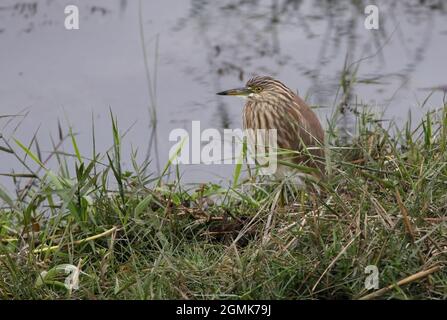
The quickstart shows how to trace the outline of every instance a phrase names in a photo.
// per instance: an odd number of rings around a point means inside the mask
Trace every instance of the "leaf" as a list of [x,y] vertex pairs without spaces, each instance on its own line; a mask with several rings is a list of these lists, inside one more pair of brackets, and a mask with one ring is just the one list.
[[154,196],[150,195],[145,198],[139,203],[138,204],[135,208],[135,216],[137,217],[147,208],[151,201],[153,197]]
[[45,166],[43,164],[35,154],[19,141],[20,140],[15,139],[14,140],[19,147],[34,161],[40,166],[44,169],[46,170]]
[[[79,283],[79,275],[81,274],[88,275],[80,270],[80,266],[76,266],[71,264],[61,264],[54,267],[47,271],[42,271],[37,278],[35,282],[36,289],[45,285],[55,286],[59,288],[63,288],[66,290],[70,291],[77,288]],[[61,281],[63,278],[64,282]]]
[[278,159],[278,164],[279,164],[296,169],[304,173],[308,173],[309,174],[318,172],[318,170],[317,169],[306,166],[300,165],[290,162],[279,160]]
[[0,188],[0,199],[1,199],[9,205],[9,207],[13,208],[14,207],[14,203],[11,197],[4,191]]
[[73,147],[77,158],[80,163],[82,163],[82,160],[80,152],[76,141],[75,137],[72,132],[72,130],[70,127],[70,135],[72,142]]

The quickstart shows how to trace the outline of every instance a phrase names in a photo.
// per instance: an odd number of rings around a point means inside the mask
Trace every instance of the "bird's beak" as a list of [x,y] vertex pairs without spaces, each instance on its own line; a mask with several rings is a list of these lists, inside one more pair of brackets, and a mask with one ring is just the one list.
[[251,94],[252,92],[249,88],[245,87],[244,88],[240,88],[228,90],[221,92],[217,93],[217,95],[237,96],[247,96]]

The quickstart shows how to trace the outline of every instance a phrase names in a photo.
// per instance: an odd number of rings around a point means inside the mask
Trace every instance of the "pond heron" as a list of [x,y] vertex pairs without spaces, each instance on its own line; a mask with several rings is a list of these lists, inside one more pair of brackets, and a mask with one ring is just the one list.
[[324,174],[324,131],[317,116],[307,104],[296,94],[281,82],[271,77],[258,76],[249,80],[243,88],[233,89],[217,93],[218,95],[233,96],[240,96],[247,99],[243,112],[243,123],[244,129],[251,129],[255,131],[261,129],[267,130],[276,129],[277,139],[277,151],[278,166],[275,175],[279,179],[289,175],[306,176],[312,175],[317,178],[322,178]]

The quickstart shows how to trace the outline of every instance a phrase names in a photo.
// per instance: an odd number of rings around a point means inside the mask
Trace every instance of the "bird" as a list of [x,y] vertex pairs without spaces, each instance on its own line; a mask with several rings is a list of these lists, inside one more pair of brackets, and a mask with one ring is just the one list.
[[[304,100],[299,97],[296,93],[280,81],[268,76],[255,76],[246,83],[245,87],[218,92],[217,95],[228,96],[239,96],[247,99],[243,111],[243,128],[255,130],[262,129],[267,130],[276,129],[279,164],[274,177],[282,179],[295,176],[297,184],[304,185],[303,177],[313,177],[321,180],[325,175],[324,156],[324,131],[317,116]],[[311,168],[310,172],[301,172],[296,168]]]

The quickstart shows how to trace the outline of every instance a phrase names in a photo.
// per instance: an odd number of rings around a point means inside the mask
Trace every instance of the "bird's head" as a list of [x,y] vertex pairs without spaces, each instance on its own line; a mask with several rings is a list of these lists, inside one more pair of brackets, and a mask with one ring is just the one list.
[[234,96],[238,96],[250,99],[251,100],[260,100],[267,99],[272,96],[276,96],[276,97],[280,94],[286,94],[290,95],[291,91],[283,84],[279,81],[267,76],[258,76],[251,79],[246,83],[245,87],[234,89],[232,89],[217,93],[219,95]]

